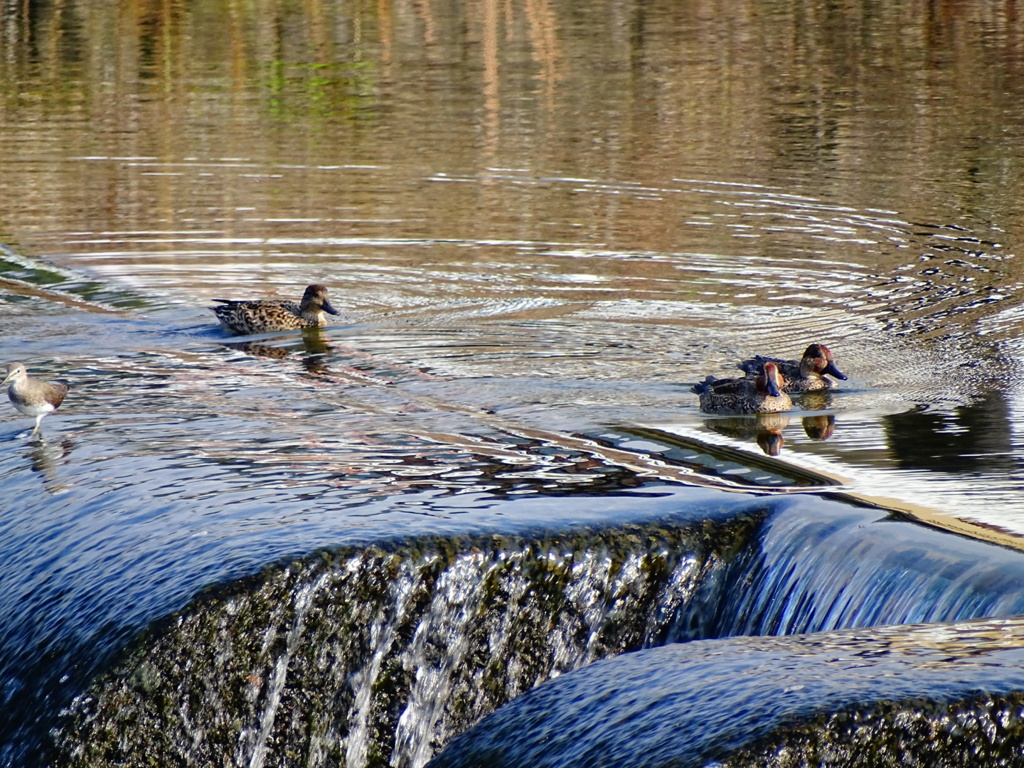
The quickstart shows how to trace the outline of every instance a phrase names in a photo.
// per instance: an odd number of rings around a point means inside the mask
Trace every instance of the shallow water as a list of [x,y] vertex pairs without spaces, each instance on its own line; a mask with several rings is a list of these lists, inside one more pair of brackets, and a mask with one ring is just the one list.
[[[585,520],[597,497],[664,481],[779,490],[830,488],[904,509],[973,521],[1017,538],[1024,533],[1020,267],[1023,31],[1005,3],[938,6],[910,1],[872,10],[810,2],[781,4],[508,2],[289,5],[265,0],[247,8],[226,4],[5,3],[0,10],[0,319],[2,357],[72,385],[64,406],[43,422],[44,442],[22,435],[32,424],[7,406],[0,410],[0,483],[11,510],[0,526],[12,598],[52,603],[43,616],[80,611],[64,590],[105,573],[149,575],[141,617],[177,606],[197,587],[354,532],[431,531],[451,522],[482,526],[516,496],[554,497],[560,514]],[[837,391],[769,425],[703,416],[688,385],[757,352],[795,357],[811,340],[829,344],[850,379]],[[322,332],[235,340],[215,325],[207,308],[214,297],[297,296],[311,282],[325,282],[342,316]],[[210,540],[239,542],[228,561]],[[119,600],[122,581],[95,599]]]

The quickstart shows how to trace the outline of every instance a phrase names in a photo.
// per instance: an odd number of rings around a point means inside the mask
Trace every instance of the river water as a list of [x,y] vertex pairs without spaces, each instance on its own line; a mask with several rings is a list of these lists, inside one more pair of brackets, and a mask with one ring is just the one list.
[[[1014,3],[641,2],[591,3],[545,0],[252,2],[98,4],[71,0],[0,5],[0,357],[72,386],[64,406],[43,422],[43,441],[24,435],[32,423],[6,405],[0,413],[0,485],[8,507],[0,523],[4,600],[33,659],[106,626],[120,601],[125,634],[183,604],[199,588],[332,543],[484,527],[522,497],[549,498],[559,520],[588,520],[598,502],[657,481],[781,492],[826,488],[1017,547],[1024,532],[1024,312],[1020,308],[1024,133],[1024,28]],[[850,379],[838,390],[770,423],[703,416],[688,385],[756,353],[796,357],[811,342],[827,343]],[[207,310],[213,298],[297,297],[309,283],[324,282],[341,314],[324,332],[232,339]],[[33,685],[11,678],[4,701]]]

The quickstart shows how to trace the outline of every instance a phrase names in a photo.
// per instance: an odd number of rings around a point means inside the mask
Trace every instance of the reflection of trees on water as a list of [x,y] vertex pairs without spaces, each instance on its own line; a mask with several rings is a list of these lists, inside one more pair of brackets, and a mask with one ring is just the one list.
[[[1024,28],[992,3],[945,3],[941,14],[909,12],[902,4],[882,4],[872,11],[868,35],[860,13],[837,13],[830,5],[783,2],[767,17],[753,0],[709,10],[701,4],[632,0],[580,9],[550,0],[342,2],[295,3],[272,0],[249,6],[223,2],[67,2],[8,2],[0,16],[0,36],[6,44],[0,74],[12,87],[0,93],[4,109],[24,110],[26,91],[40,95],[34,110],[72,106],[101,129],[114,124],[121,146],[104,151],[128,157],[160,149],[162,158],[207,156],[211,147],[234,146],[247,156],[282,157],[282,126],[340,161],[349,147],[361,155],[376,147],[391,166],[448,167],[479,152],[478,167],[491,168],[511,146],[536,153],[536,159],[515,158],[525,167],[600,168],[641,183],[662,182],[673,174],[657,158],[692,157],[710,160],[723,150],[781,165],[774,177],[785,178],[790,168],[831,177],[841,164],[848,198],[876,199],[878,179],[918,177],[922,164],[958,181],[943,190],[953,210],[988,209],[986,174],[995,176],[997,197],[1017,200],[1020,180],[999,171],[1020,154],[1014,126],[1005,125],[1021,95],[1020,58]],[[232,212],[239,200],[253,200],[267,179],[240,175],[221,190],[202,185],[202,200]],[[903,119],[886,122],[889,151],[864,153],[864,114],[885,117],[897,109]],[[954,82],[958,106],[953,117],[935,127],[941,111],[901,109],[901,105],[932,103],[946,76]],[[193,176],[166,177],[168,214],[199,189]],[[921,197],[918,187],[893,185],[885,190],[888,208],[914,211]],[[465,131],[461,136],[420,130],[413,136],[393,129],[408,114],[418,128],[445,118]],[[91,198],[89,216],[125,216],[129,195]],[[882,61],[912,72],[933,71],[939,82],[920,77],[865,78]],[[434,200],[451,195],[461,204],[434,203],[454,215],[478,216],[455,189],[435,189]],[[290,199],[301,206],[323,170],[312,168]],[[402,91],[405,85],[428,98],[426,114]],[[958,270],[943,251],[931,268]],[[607,235],[630,222],[610,219],[601,230]],[[233,95],[223,106],[210,97],[222,88]],[[692,112],[693,103],[716,103],[716,110]],[[905,264],[899,253],[880,273]],[[55,187],[42,177],[35,183],[50,193]],[[844,93],[843,100],[822,99],[824,93]],[[434,146],[423,143],[433,133],[442,138]],[[368,141],[382,123],[392,128]],[[786,87],[778,87],[779,71],[787,72]],[[678,220],[663,210],[658,223]],[[62,121],[40,121],[40,131]],[[503,206],[519,204],[506,194]],[[508,216],[522,228],[523,216]]]
[[1007,473],[1021,469],[1012,455],[1013,447],[1012,422],[1009,405],[1003,392],[993,391],[974,403],[958,408],[952,414],[927,410],[924,406],[907,412],[884,417],[882,422],[891,454],[901,468],[931,470],[958,473],[988,472]]

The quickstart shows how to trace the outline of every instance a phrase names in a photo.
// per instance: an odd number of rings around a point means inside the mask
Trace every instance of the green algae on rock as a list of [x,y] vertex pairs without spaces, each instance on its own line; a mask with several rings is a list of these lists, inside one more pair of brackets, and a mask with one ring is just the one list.
[[625,525],[558,535],[425,538],[392,545],[325,551],[210,592],[176,615],[155,624],[105,677],[73,702],[55,736],[56,766],[260,764],[376,766],[421,764],[455,734],[542,681],[607,656],[664,642],[679,621],[696,621],[686,606],[709,603],[709,591],[758,529],[758,514],[742,514],[727,520]]

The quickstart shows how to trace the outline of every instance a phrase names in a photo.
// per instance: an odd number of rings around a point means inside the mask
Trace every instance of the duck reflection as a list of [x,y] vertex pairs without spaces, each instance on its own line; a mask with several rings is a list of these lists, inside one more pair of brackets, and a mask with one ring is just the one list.
[[[790,414],[758,414],[753,417],[740,417],[710,420],[706,422],[707,427],[713,431],[737,439],[754,441],[766,455],[775,457],[780,455],[785,444],[783,432],[790,424]],[[834,432],[836,424],[834,414],[820,414],[801,418],[801,423],[808,438],[819,441],[829,439]]]
[[802,418],[802,423],[806,436],[811,439],[819,441],[826,440],[831,437],[835,429],[835,415],[820,415],[810,416]]
[[828,391],[812,391],[800,394],[797,399],[800,409],[807,411],[823,411],[833,409],[833,395]]
[[302,329],[302,339],[301,346],[293,342],[284,346],[276,346],[266,343],[250,341],[244,342],[222,342],[223,346],[237,350],[252,356],[283,360],[290,357],[297,352],[302,352],[302,364],[309,373],[324,373],[327,369],[327,361],[332,349],[318,326]]
[[774,457],[780,455],[785,442],[781,431],[764,430],[758,433],[755,439],[758,445],[766,455]]
[[710,420],[705,423],[711,430],[730,437],[745,440],[753,439],[767,456],[780,456],[785,441],[781,432],[790,424],[790,417],[783,413],[763,413],[750,417],[740,417]]

